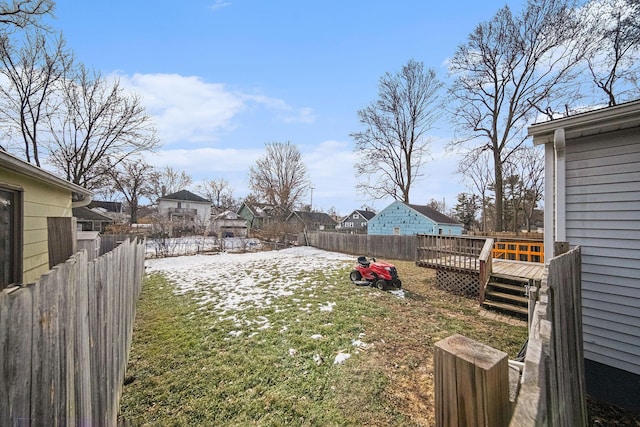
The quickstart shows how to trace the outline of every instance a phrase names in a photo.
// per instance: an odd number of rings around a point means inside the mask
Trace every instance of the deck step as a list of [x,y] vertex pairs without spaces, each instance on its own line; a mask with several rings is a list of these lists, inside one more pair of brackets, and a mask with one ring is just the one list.
[[500,274],[496,273],[491,273],[491,279],[496,279],[501,282],[513,284],[520,284],[524,286],[529,284],[529,279],[527,278],[513,276]]
[[519,285],[515,285],[501,282],[492,281],[487,284],[487,288],[497,288],[514,292],[521,294],[524,294],[526,291],[525,287]]
[[484,306],[495,308],[506,311],[513,312],[524,315],[528,315],[528,309],[524,307],[512,305],[513,304],[504,303],[493,301],[485,300],[483,303]]
[[515,295],[513,294],[495,291],[489,291],[485,293],[485,298],[491,298],[489,299],[498,298],[508,301],[517,303],[528,304],[528,298],[524,296]]

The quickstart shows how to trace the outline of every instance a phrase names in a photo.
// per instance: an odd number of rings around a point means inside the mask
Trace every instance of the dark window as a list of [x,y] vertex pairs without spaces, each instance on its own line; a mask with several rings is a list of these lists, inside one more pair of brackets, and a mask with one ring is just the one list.
[[4,188],[0,188],[0,289],[13,284],[21,283],[22,277],[22,192]]

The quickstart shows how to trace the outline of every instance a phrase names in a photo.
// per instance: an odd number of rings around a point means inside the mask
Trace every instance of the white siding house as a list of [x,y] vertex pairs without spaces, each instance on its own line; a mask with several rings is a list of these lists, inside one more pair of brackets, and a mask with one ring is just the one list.
[[211,220],[211,202],[208,200],[186,190],[183,190],[164,196],[158,199],[158,212],[163,218],[167,219],[172,229],[177,229],[184,232],[200,232],[209,227]]
[[552,258],[554,241],[567,241],[572,246],[582,246],[582,300],[584,349],[588,392],[598,397],[628,406],[623,396],[632,396],[636,410],[640,410],[640,335],[640,101],[629,103],[530,126],[529,131],[535,145],[545,145],[545,255]]

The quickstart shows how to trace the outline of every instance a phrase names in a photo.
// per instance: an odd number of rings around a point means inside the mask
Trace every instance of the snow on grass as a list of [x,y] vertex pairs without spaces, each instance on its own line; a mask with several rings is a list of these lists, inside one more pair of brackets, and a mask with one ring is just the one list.
[[[296,247],[277,251],[236,254],[199,255],[147,260],[146,264],[148,273],[159,272],[175,283],[178,294],[197,290],[199,302],[223,316],[226,314],[253,308],[264,308],[274,305],[278,298],[294,295],[302,289],[310,290],[315,287],[315,274],[304,275],[309,271],[321,265],[321,269],[336,269],[343,268],[346,262],[354,258],[341,254],[328,252],[308,247]],[[322,308],[332,307],[336,303],[328,302]]]
[[[317,279],[327,273],[344,269],[353,263],[353,257],[338,253],[329,252],[309,247],[295,247],[277,251],[246,253],[220,253],[213,255],[198,255],[146,260],[147,273],[161,273],[174,284],[176,294],[187,295],[197,301],[201,309],[213,315],[214,322],[225,325],[227,339],[252,338],[273,327],[279,334],[287,335],[294,324],[301,322],[295,316],[286,322],[269,319],[270,314],[284,311],[304,313],[329,312],[340,309],[340,302],[328,300],[327,290],[339,284],[338,280],[328,282],[334,285],[327,285],[326,281]],[[368,349],[370,345],[361,340],[362,334],[351,341],[355,351]],[[351,355],[342,350],[335,352],[334,364],[344,363]],[[313,340],[320,340],[324,336],[318,332],[306,336]],[[312,360],[318,365],[322,363],[322,355],[316,354]],[[331,327],[331,323],[319,324],[318,329],[326,331],[325,327]],[[290,347],[288,356],[295,357],[298,351]],[[404,297],[403,290],[395,291],[397,297]],[[323,288],[318,288],[319,283],[323,283]]]
[[[276,251],[233,254],[223,253],[212,255],[198,255],[146,260],[147,273],[161,273],[175,284],[175,292],[179,294],[188,294],[197,300],[202,309],[216,314],[219,321],[231,321],[237,329],[253,325],[255,331],[272,327],[269,319],[265,315],[255,319],[244,317],[242,313],[256,309],[272,308],[277,312],[292,307],[304,312],[319,311],[331,311],[337,304],[332,301],[320,301],[314,290],[317,282],[317,275],[323,271],[339,270],[353,262],[353,257],[342,254],[324,251],[310,247],[295,247]],[[291,297],[286,304],[297,304],[297,307],[278,306],[279,301],[286,297]],[[233,330],[231,336],[240,336],[241,331]],[[286,332],[287,325],[280,327],[280,332]],[[306,298],[317,300],[310,303]]]

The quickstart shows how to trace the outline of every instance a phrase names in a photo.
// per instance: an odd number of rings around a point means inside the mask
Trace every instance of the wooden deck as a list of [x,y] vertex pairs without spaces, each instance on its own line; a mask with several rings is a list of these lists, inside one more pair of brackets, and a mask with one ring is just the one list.
[[[537,280],[541,280],[543,276],[545,268],[544,264],[528,262],[497,259],[492,259],[492,273],[507,276]],[[443,257],[423,260],[418,260],[417,264],[422,267],[435,268],[453,269],[471,271],[479,271],[479,263],[477,258],[464,256],[441,256]]]
[[493,273],[507,276],[527,278],[528,279],[541,280],[545,270],[545,265],[541,263],[534,263],[528,262],[493,259],[492,262],[493,267],[492,271]]

